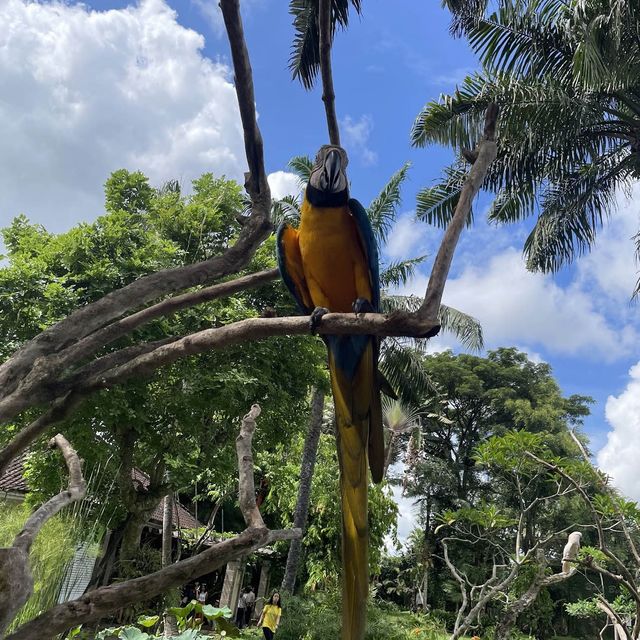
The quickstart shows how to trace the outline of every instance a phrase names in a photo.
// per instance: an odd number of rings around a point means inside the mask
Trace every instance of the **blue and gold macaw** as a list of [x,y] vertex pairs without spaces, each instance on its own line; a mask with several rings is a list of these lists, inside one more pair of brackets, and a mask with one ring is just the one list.
[[[380,299],[378,256],[375,238],[366,212],[358,201],[350,199],[346,174],[347,155],[341,147],[326,144],[319,151],[304,196],[298,230],[283,223],[277,234],[278,258],[281,276],[304,314],[311,314],[311,329],[315,328],[325,312],[378,312]],[[343,555],[343,618],[342,639],[359,640],[364,637],[369,574],[368,561],[367,460],[375,483],[381,481],[384,467],[384,443],[378,369],[378,342],[375,337],[363,335],[325,335],[335,407],[343,521],[342,551]]]

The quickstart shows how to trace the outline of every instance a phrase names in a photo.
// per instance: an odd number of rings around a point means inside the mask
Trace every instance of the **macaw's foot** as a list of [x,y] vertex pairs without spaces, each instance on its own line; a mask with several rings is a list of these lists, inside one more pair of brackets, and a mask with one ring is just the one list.
[[323,316],[330,312],[328,308],[322,307],[316,307],[311,314],[309,323],[311,335],[315,335],[317,329],[321,321]]
[[375,311],[370,301],[364,298],[358,298],[352,303],[352,308],[355,314],[366,313],[371,313]]

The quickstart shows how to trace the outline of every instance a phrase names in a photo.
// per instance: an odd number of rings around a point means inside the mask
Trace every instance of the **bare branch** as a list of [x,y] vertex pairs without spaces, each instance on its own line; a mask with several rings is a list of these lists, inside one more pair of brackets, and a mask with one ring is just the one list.
[[81,500],[85,496],[86,486],[82,473],[80,461],[75,451],[62,435],[58,434],[49,443],[50,447],[58,447],[63,454],[69,473],[69,482],[67,490],[61,492],[39,507],[27,520],[22,530],[16,537],[11,548],[0,549],[0,601],[4,604],[0,611],[0,635],[2,634],[15,615],[30,597],[33,589],[33,581],[29,561],[29,552],[34,540],[45,523],[70,503]]
[[219,298],[229,296],[241,291],[260,286],[276,279],[279,275],[277,268],[252,274],[229,281],[177,296],[171,297],[113,323],[94,333],[64,350],[59,356],[60,360],[58,364],[63,366],[69,363],[74,363],[93,354],[100,348],[129,333],[135,329],[159,317],[164,317],[183,309],[192,307]]
[[[620,521],[623,533],[636,562],[640,567],[640,555],[626,523],[624,516],[618,506],[614,496],[612,496],[612,505]],[[587,452],[582,443],[577,436],[574,430],[570,430],[570,435],[577,446],[583,458],[588,465],[593,467]],[[594,469],[596,476],[601,487],[606,493],[611,494],[611,489],[599,473]]]
[[260,215],[268,218],[270,208],[271,198],[264,165],[263,143],[261,134],[257,123],[253,82],[251,65],[244,34],[239,5],[239,0],[219,0],[230,45],[235,75],[235,84],[244,134],[245,150],[250,173],[246,178],[245,186],[251,198],[254,211],[259,204]]
[[236,440],[236,445],[239,473],[239,505],[247,526],[261,528],[265,526],[257,505],[254,480],[254,466],[251,445],[256,426],[256,420],[261,412],[261,407],[257,404],[253,404],[250,410],[243,418],[240,433]]
[[467,221],[473,200],[480,188],[486,176],[489,167],[495,159],[497,151],[495,140],[495,129],[498,112],[498,106],[494,103],[490,103],[487,109],[485,120],[484,135],[477,148],[478,156],[464,182],[454,214],[447,228],[434,262],[424,300],[418,313],[425,318],[436,318],[441,304],[442,296],[455,250],[461,233]]
[[86,484],[82,475],[81,464],[76,452],[62,434],[57,434],[49,443],[49,448],[58,447],[63,455],[69,472],[69,483],[67,489],[58,494],[39,507],[29,518],[21,531],[14,540],[13,546],[23,549],[27,554],[35,538],[44,524],[48,520],[70,503],[83,499],[86,493]]
[[21,627],[4,640],[44,640],[55,636],[74,626],[96,620],[113,611],[133,603],[148,599],[166,592],[170,588],[177,587],[219,568],[236,558],[280,540],[289,540],[300,536],[301,532],[297,530],[270,531],[265,528],[249,528],[234,538],[218,543],[197,555],[170,565],[152,574],[97,589],[86,594],[77,600],[69,601],[52,608]]
[[[97,390],[110,387],[134,376],[147,377],[161,366],[172,363],[181,358],[250,341],[276,336],[309,334],[308,318],[296,316],[280,318],[251,318],[217,328],[208,329],[180,338],[169,338],[152,344],[160,345],[149,351],[147,345],[137,345],[108,355],[91,363],[70,378],[66,386],[62,381],[52,389],[42,389],[41,402],[48,400],[55,404],[52,408],[16,435],[4,449],[0,450],[0,472],[5,468],[9,461],[49,427],[68,415],[70,409],[83,398]],[[414,314],[395,312],[387,316],[380,314],[342,314],[334,313],[325,315],[317,331],[322,334],[363,334],[425,337],[435,335],[439,329],[437,322],[424,322]],[[122,364],[123,353],[134,356]],[[30,405],[27,398],[22,398],[23,409]],[[112,369],[104,370],[107,363],[115,364]],[[66,394],[60,397],[55,396],[61,391]]]
[[64,396],[55,400],[52,404],[51,408],[34,421],[24,428],[19,431],[15,435],[4,448],[0,450],[0,475],[3,473],[10,461],[28,446],[32,442],[46,431],[46,429],[65,418],[70,412],[74,408],[79,404],[83,397],[83,394],[79,392],[71,392]]
[[[239,467],[240,506],[248,528],[236,537],[216,544],[195,556],[164,567],[159,571],[139,578],[115,584],[92,591],[78,599],[57,606],[24,625],[6,640],[38,640],[52,637],[74,626],[95,620],[113,611],[133,603],[159,595],[174,587],[179,586],[225,565],[231,560],[277,541],[297,539],[301,536],[301,529],[273,531],[267,529],[256,506],[255,495],[253,460],[251,448],[252,439],[256,426],[255,422],[260,413],[260,405],[254,404],[248,414],[243,417],[240,433],[236,441]],[[77,470],[69,466],[72,480],[77,481]]]
[[324,103],[330,143],[334,145],[340,146],[340,139],[339,130],[335,106],[335,96],[332,73],[331,60],[332,38],[331,18],[332,0],[319,0],[319,46],[321,74],[323,89],[322,99]]
[[600,609],[607,615],[615,629],[615,635],[617,639],[621,634],[627,640],[632,640],[630,634],[619,615],[615,611],[609,602],[599,595],[596,595],[597,600],[596,606]]

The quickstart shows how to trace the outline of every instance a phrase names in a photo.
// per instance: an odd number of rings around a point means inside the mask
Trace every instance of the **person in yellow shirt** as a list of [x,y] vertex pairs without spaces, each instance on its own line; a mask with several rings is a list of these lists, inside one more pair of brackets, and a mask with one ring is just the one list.
[[280,622],[282,606],[281,605],[280,594],[275,592],[270,598],[264,606],[258,622],[258,627],[261,626],[266,640],[272,640]]

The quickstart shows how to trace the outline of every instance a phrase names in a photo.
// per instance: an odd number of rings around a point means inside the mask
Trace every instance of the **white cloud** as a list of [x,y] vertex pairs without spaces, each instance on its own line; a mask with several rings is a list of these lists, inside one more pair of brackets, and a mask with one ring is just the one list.
[[[580,259],[577,264],[580,281],[586,286],[596,287],[599,293],[604,296],[609,304],[616,305],[621,313],[629,309],[629,302],[638,277],[635,255],[635,245],[632,238],[640,230],[640,209],[637,204],[640,198],[640,183],[631,190],[630,199],[621,194],[618,198],[618,209],[597,237],[595,246],[590,254]],[[637,313],[637,308],[630,308],[633,313]]]
[[[638,331],[630,324],[619,326],[612,323],[603,312],[599,301],[575,284],[563,288],[548,275],[534,274],[527,271],[519,250],[510,248],[475,266],[468,266],[456,277],[447,281],[443,302],[477,318],[482,325],[486,344],[490,347],[513,344],[520,344],[530,352],[536,347],[543,347],[554,354],[579,355],[611,361],[624,356],[637,345]],[[413,281],[407,292],[423,295],[426,288],[427,276],[423,275]]]
[[637,436],[640,431],[640,361],[629,370],[629,381],[624,391],[618,396],[609,396],[606,403],[605,416],[612,428],[607,437],[607,442],[598,455],[598,464],[602,470],[611,475],[617,487],[631,499],[640,500],[640,477],[638,473],[638,460],[640,456],[640,441]]
[[356,153],[360,158],[365,166],[369,166],[374,165],[377,161],[378,157],[376,152],[370,149],[368,145],[370,136],[373,129],[373,118],[369,115],[364,114],[358,120],[354,120],[350,115],[346,115],[340,122],[344,138],[344,146],[348,151]]
[[280,199],[288,195],[297,196],[301,193],[301,188],[299,177],[293,173],[282,171],[277,171],[268,175],[268,181],[271,191],[272,198],[276,199]]
[[206,170],[241,180],[245,165],[241,126],[229,69],[202,56],[203,36],[178,24],[175,12],[162,0],[143,0],[136,6],[107,11],[92,11],[83,5],[21,0],[3,0],[0,16],[0,99],[0,220],[3,224],[21,211],[55,231],[65,229],[80,218],[93,218],[103,210],[102,186],[111,171],[122,167],[145,172],[154,184],[177,178],[186,184]]
[[415,220],[415,214],[411,212],[401,216],[397,221],[388,237],[384,250],[385,255],[390,259],[395,260],[404,259],[415,256],[419,245],[424,242],[424,232],[426,228],[425,224]]

